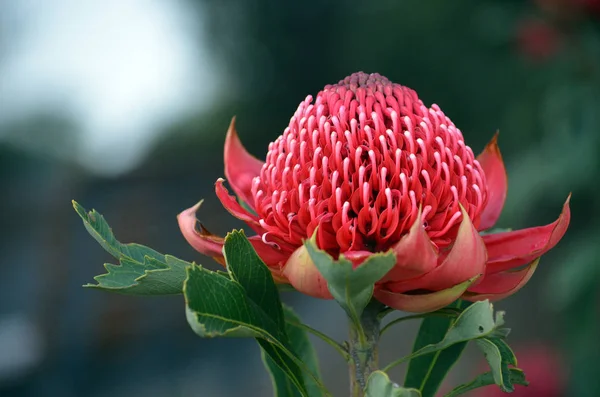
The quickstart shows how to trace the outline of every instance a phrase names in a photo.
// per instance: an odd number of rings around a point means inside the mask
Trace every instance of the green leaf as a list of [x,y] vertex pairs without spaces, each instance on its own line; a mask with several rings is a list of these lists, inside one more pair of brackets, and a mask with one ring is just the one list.
[[[280,369],[280,371],[286,375],[290,382],[290,387],[292,384],[295,388],[297,395],[305,397],[311,397],[304,382],[303,372],[301,370],[299,364],[303,364],[292,352],[282,345],[278,343],[272,343],[264,339],[258,338],[256,340],[261,348],[261,354],[267,355],[273,364]],[[305,372],[307,376],[312,374]]]
[[304,243],[313,262],[328,284],[328,288],[334,298],[346,312],[355,325],[359,326],[361,314],[371,299],[375,283],[381,279],[396,264],[396,258],[394,252],[372,254],[359,266],[354,269],[351,261],[347,260],[342,254],[336,262],[329,254],[316,246],[316,234]]
[[[458,386],[444,396],[447,397],[454,397],[465,393],[478,388],[487,386],[495,384],[494,377],[492,372],[487,372],[478,376],[472,381],[468,383]],[[525,379],[525,375],[521,369],[514,368],[510,368],[509,371],[510,383],[526,386],[529,384]]]
[[188,277],[184,285],[184,294],[186,302],[186,314],[188,322],[193,330],[202,337],[255,337],[265,352],[289,377],[302,396],[308,396],[303,385],[301,372],[291,356],[292,354],[281,341],[283,339],[287,344],[287,338],[283,330],[277,328],[276,323],[254,302],[250,299],[241,285],[235,281],[201,267],[194,265],[187,269]]
[[272,339],[277,339],[283,337],[282,332],[277,326],[256,303],[249,299],[244,289],[240,284],[217,273],[196,265],[193,265],[187,269],[188,275],[184,285],[184,293],[186,304],[186,314],[191,327],[199,335],[203,337],[221,337],[225,336],[242,337],[264,337]]
[[381,371],[374,371],[368,378],[366,387],[365,389],[366,397],[422,397],[419,391],[415,389],[409,389],[400,387],[391,381],[386,373]]
[[285,374],[301,396],[311,397],[309,390],[313,386],[304,380],[308,376],[319,389],[319,395],[330,395],[320,381],[305,362],[294,353],[292,344],[286,331],[286,326],[277,290],[269,270],[256,254],[253,248],[242,232],[235,231],[226,236],[224,250],[228,271],[227,275],[210,271],[194,264],[186,269],[188,276],[184,284],[184,294],[186,302],[186,312],[188,321],[195,332],[204,337],[230,336],[235,337],[254,337],[269,360]]
[[[286,331],[290,341],[291,349],[301,361],[305,363],[312,373],[319,376],[318,358],[305,330],[295,325],[301,323],[300,319],[294,312],[292,308],[285,306],[283,308],[286,321]],[[275,397],[292,397],[300,395],[285,373],[279,368],[267,354],[262,349],[261,353],[263,361],[271,377],[275,393]],[[317,397],[321,395],[318,387],[310,377],[305,376],[304,380],[308,393],[312,397]]]
[[87,212],[78,202],[73,201],[74,209],[82,219],[85,227],[92,237],[109,253],[119,261],[120,265],[108,264],[103,265],[108,273],[94,277],[98,284],[88,284],[83,287],[97,288],[102,290],[135,295],[165,295],[181,293],[186,275],[185,268],[191,264],[169,255],[163,255],[152,249],[135,243],[125,244],[121,243],[116,239],[104,217],[94,210]]
[[[415,358],[410,361],[407,370],[404,387],[418,388],[424,397],[433,397],[449,371],[458,360],[462,354],[468,342],[460,342],[442,350]],[[416,339],[413,346],[413,353],[428,345],[434,344],[443,339],[448,330],[454,322],[456,318],[434,316],[430,316],[423,319]],[[471,303],[459,300],[446,307],[452,309],[466,309]]]
[[493,305],[486,300],[474,303],[461,313],[448,330],[442,341],[434,344],[429,344],[407,356],[395,361],[387,366],[384,370],[384,372],[401,363],[415,358],[421,356],[442,350],[459,343],[488,336],[504,324],[503,317],[504,312],[497,312],[494,319]]
[[499,338],[486,337],[488,338],[484,338],[489,340],[497,346],[501,354],[502,358],[508,365],[517,366],[517,359],[514,353],[510,347],[507,342]]
[[269,270],[255,251],[251,244],[246,237],[243,231],[233,231],[226,236],[223,251],[226,262],[227,268],[232,280],[236,281],[243,287],[247,294],[249,299],[262,309],[265,313],[275,324],[279,330],[285,330],[285,322],[280,299],[279,293]]
[[484,338],[476,341],[476,343],[483,353],[490,367],[494,382],[505,392],[511,392],[515,390],[511,379],[509,365],[516,366],[517,364],[516,357],[506,342],[497,338]]

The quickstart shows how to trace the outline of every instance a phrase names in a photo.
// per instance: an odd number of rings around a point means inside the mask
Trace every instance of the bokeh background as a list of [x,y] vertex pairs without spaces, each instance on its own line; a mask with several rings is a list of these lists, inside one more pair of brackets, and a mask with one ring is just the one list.
[[[219,234],[240,226],[218,205],[212,183],[223,174],[222,147],[230,117],[237,115],[239,134],[251,153],[264,157],[267,144],[281,134],[300,100],[355,71],[378,72],[417,91],[425,104],[437,103],[458,126],[475,152],[479,152],[497,129],[509,176],[508,202],[498,226],[518,228],[554,222],[568,193],[573,191],[571,228],[556,249],[545,255],[529,287],[499,304],[513,330],[509,340],[534,379],[557,393],[529,391],[522,396],[600,396],[600,322],[600,199],[600,1],[591,0],[446,0],[414,1],[305,0],[301,2],[249,0],[88,0],[0,0],[0,253],[0,397],[56,396],[270,396],[270,380],[261,367],[257,346],[250,340],[202,340],[187,327],[182,297],[142,299],[82,289],[110,258],[87,234],[71,205],[71,198],[104,214],[120,241],[135,241],[189,260],[217,267],[187,246],[177,227],[176,214],[205,197],[200,218]],[[344,316],[335,304],[289,294],[284,299],[296,307],[308,323],[342,340],[345,336]],[[346,370],[342,361],[317,340],[323,374],[334,395],[346,395]],[[409,351],[418,322],[385,335],[382,362]],[[482,369],[482,356],[471,350],[452,374],[449,383],[470,379]],[[401,382],[401,369],[393,374]]]

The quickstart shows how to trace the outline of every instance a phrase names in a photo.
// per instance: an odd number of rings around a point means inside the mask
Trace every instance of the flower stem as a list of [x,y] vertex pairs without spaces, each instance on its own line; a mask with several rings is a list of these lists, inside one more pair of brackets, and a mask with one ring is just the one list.
[[290,321],[286,319],[286,323],[302,329],[316,336],[335,349],[346,361],[350,361],[351,359],[349,354],[343,346],[325,334],[305,324],[293,321]]
[[420,314],[411,315],[403,317],[398,318],[392,321],[382,328],[379,335],[383,335],[387,331],[394,325],[408,320],[417,319],[423,318],[431,316],[438,316],[449,317],[453,318],[457,317],[460,313],[459,311],[451,310],[445,308],[439,310],[435,312]]
[[355,324],[350,320],[350,329],[349,352],[351,358],[349,368],[351,397],[364,397],[364,391],[368,377],[374,371],[378,369],[378,346],[380,334],[380,320],[379,315],[383,306],[379,302],[373,301],[365,308],[361,316],[359,324]]

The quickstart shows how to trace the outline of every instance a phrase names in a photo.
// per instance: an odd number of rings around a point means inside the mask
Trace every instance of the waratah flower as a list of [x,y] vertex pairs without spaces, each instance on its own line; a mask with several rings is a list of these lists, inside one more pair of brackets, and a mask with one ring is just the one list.
[[[243,148],[232,121],[227,134],[224,151],[225,175],[233,191],[252,211],[248,210],[226,191],[223,178],[216,181],[216,193],[225,208],[257,233],[249,239],[278,282],[290,284],[302,293],[321,298],[331,298],[326,283],[312,262],[302,242],[315,234],[317,245],[334,257],[343,255],[358,266],[372,253],[393,250],[397,258],[396,266],[376,284],[374,295],[381,302],[396,309],[417,312],[435,310],[461,297],[468,300],[501,299],[514,293],[528,281],[537,266],[537,258],[556,245],[566,231],[570,217],[568,199],[558,220],[546,226],[494,234],[478,234],[493,226],[500,214],[506,197],[507,177],[495,136],[477,158],[464,142],[462,134],[436,104],[427,108],[413,90],[391,82],[380,74],[352,74],[335,85],[328,85],[313,99],[310,95],[301,103],[281,136],[269,145],[265,162],[256,159]],[[223,263],[223,238],[211,234],[201,225],[197,228],[197,205],[179,214],[179,224],[185,238],[198,251]]]

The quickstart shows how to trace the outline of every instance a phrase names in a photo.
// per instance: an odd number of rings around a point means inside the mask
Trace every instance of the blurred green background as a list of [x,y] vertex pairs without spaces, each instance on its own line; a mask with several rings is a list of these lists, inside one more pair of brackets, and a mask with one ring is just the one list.
[[[0,214],[0,396],[268,396],[272,385],[261,367],[257,346],[250,340],[202,340],[187,328],[182,297],[141,299],[82,289],[110,258],[87,234],[71,205],[71,198],[104,214],[120,240],[138,242],[186,259],[218,267],[189,248],[178,231],[175,215],[205,197],[199,217],[217,234],[240,226],[222,209],[213,192],[213,182],[223,175],[222,145],[230,118],[237,114],[239,134],[249,150],[259,157],[283,130],[300,100],[355,71],[378,72],[417,91],[427,106],[436,102],[461,130],[477,154],[497,129],[509,176],[508,201],[498,227],[522,228],[554,222],[568,193],[573,191],[571,227],[556,249],[544,257],[529,287],[499,304],[513,330],[509,340],[521,358],[539,346],[555,355],[561,375],[543,374],[541,382],[556,381],[555,396],[600,396],[599,293],[600,259],[600,7],[595,0],[398,1],[318,0],[297,1],[249,0],[8,1],[0,1],[0,176],[2,207]],[[342,340],[346,334],[342,312],[333,304],[291,294],[284,299],[296,307],[306,322]],[[347,385],[345,364],[317,341],[326,383],[336,395],[344,395]],[[409,351],[418,323],[400,327],[384,339],[382,362]],[[449,383],[472,378],[483,360],[472,350],[452,373]],[[392,374],[401,382],[401,370]]]

